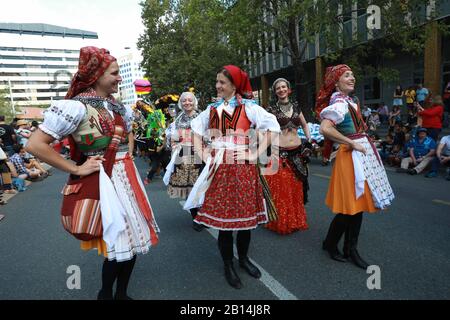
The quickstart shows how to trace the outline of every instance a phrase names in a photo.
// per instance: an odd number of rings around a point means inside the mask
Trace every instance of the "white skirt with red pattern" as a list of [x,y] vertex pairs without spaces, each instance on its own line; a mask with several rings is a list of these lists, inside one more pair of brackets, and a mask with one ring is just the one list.
[[222,163],[218,168],[209,187],[206,192],[204,202],[195,219],[196,222],[218,230],[247,230],[256,228],[259,224],[268,223],[262,188],[259,177],[257,168],[255,164],[226,164]]

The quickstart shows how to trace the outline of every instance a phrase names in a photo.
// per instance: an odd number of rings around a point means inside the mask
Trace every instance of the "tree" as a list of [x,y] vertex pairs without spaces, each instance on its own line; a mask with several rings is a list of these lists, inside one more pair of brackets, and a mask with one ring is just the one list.
[[229,47],[227,41],[227,35],[224,28],[225,12],[224,4],[219,1],[203,0],[188,0],[184,1],[164,0],[147,0],[141,4],[143,9],[142,14],[145,31],[138,41],[138,46],[143,52],[143,60],[142,65],[153,84],[153,98],[169,93],[179,93],[193,86],[202,106],[215,94],[215,82],[216,72],[225,64],[241,64],[245,58]]
[[0,89],[0,115],[1,115],[5,116],[5,121],[8,122],[12,121],[12,120],[15,116],[15,115],[12,110],[11,103],[7,97],[6,99],[7,91],[6,89],[2,89],[1,91]]
[[[325,47],[325,52],[322,56],[326,63],[344,62],[351,65],[357,75],[370,73],[382,77],[394,79],[396,74],[391,70],[383,69],[379,62],[384,57],[392,56],[394,47],[400,47],[402,51],[417,54],[423,51],[427,35],[423,26],[427,21],[423,14],[426,1],[422,0],[403,0],[399,1],[383,0],[305,0],[301,1],[293,0],[241,0],[232,2],[227,26],[230,36],[230,43],[242,52],[252,52],[250,59],[252,63],[258,63],[270,48],[273,40],[276,44],[276,49],[280,55],[281,48],[286,48],[291,58],[295,76],[295,92],[300,105],[304,106],[305,96],[304,84],[305,54],[309,44],[319,41],[320,45]],[[353,34],[344,28],[344,21],[366,14],[369,3],[380,9],[381,30],[372,32],[372,39],[362,39],[360,34]],[[433,12],[438,11],[438,3]],[[306,115],[313,114],[311,109]]]

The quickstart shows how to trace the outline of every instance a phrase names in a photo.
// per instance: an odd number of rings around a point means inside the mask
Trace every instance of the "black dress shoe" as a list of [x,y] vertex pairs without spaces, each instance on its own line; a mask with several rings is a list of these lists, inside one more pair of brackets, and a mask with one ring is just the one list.
[[240,289],[242,288],[242,284],[234,268],[233,263],[232,261],[225,261],[224,264],[225,277],[230,286],[231,286],[236,289]]
[[246,258],[239,259],[239,266],[245,270],[249,275],[257,279],[258,279],[261,277],[261,273],[259,269],[253,264],[252,264],[248,258],[249,257],[244,257]]

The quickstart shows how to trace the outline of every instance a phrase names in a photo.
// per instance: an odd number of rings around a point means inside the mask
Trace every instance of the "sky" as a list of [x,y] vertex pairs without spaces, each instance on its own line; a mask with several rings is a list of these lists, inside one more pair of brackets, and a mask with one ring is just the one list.
[[120,56],[127,53],[124,47],[129,47],[133,50],[137,50],[136,44],[140,34],[144,32],[144,27],[141,21],[141,7],[139,4],[142,0],[2,0],[2,10],[0,10],[0,22],[21,23],[45,23],[70,28],[80,29],[99,33],[99,46],[109,49],[114,56]]

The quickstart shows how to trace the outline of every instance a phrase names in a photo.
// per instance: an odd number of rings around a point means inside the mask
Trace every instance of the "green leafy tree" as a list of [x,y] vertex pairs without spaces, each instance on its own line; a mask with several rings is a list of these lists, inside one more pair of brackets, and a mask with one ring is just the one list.
[[[273,40],[277,51],[273,54],[281,54],[282,48],[286,49],[291,58],[295,76],[295,93],[301,105],[305,106],[305,54],[309,44],[319,41],[321,47],[325,47],[325,53],[321,55],[326,64],[342,62],[351,65],[357,76],[365,74],[375,75],[382,79],[392,81],[398,78],[398,72],[381,67],[381,60],[387,57],[392,57],[399,47],[402,53],[422,54],[428,34],[427,20],[425,16],[425,0],[403,0],[399,1],[383,0],[302,0],[240,0],[230,2],[227,29],[230,35],[230,43],[242,52],[251,52],[249,58],[252,63],[258,63],[270,49]],[[360,34],[354,34],[344,27],[344,22],[366,14],[369,4],[377,6],[380,10],[381,29],[372,31],[371,39],[366,39]],[[430,21],[439,9],[439,0],[430,15]],[[307,114],[313,114],[311,109]],[[440,25],[443,31],[445,26]]]
[[179,93],[193,86],[202,106],[215,95],[215,82],[216,72],[225,64],[242,64],[245,57],[229,47],[224,22],[226,21],[224,4],[220,1],[202,0],[176,1],[163,0],[148,0],[142,3],[142,15],[145,31],[138,41],[138,47],[143,51],[143,60],[142,65],[153,84],[153,99],[168,93]]
[[3,89],[4,90],[0,90],[0,115],[4,115],[5,117],[5,121],[8,122],[12,121],[12,120],[15,116],[15,115],[12,110],[11,103],[7,97],[7,90]]

